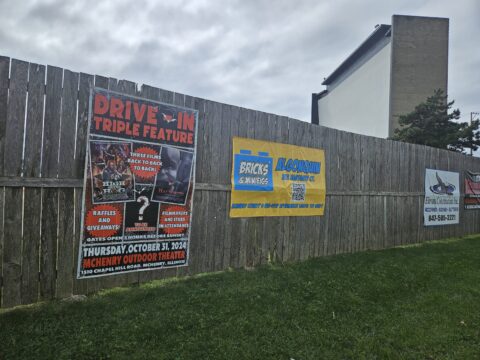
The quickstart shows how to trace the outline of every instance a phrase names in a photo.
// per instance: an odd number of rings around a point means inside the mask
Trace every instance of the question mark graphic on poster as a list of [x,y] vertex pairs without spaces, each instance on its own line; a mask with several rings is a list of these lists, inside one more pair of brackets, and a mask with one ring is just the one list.
[[138,214],[139,212],[139,220],[142,221],[143,219],[143,215],[145,210],[149,205],[149,199],[145,196],[140,196],[139,198],[138,196],[137,202],[143,202],[143,204],[140,208]]

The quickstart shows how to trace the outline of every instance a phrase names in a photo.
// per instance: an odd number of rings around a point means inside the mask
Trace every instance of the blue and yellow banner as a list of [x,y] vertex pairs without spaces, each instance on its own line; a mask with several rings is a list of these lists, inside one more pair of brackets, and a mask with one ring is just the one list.
[[325,159],[324,150],[271,142],[234,137],[233,146],[232,189],[231,198],[230,217],[294,216],[310,216],[323,215],[324,211],[326,190],[325,177]]

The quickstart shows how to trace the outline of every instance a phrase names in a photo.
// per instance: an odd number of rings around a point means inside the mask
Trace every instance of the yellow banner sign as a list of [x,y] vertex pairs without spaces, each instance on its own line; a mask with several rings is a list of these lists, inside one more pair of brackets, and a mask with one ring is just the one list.
[[324,210],[326,190],[325,177],[325,159],[324,150],[250,139],[233,137],[233,146],[232,187],[230,217],[292,216],[308,216],[323,215]]

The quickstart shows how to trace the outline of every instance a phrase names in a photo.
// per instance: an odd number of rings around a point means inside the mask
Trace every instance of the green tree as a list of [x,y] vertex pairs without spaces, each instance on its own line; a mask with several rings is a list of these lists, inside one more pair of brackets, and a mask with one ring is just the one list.
[[437,89],[432,96],[428,97],[426,101],[421,103],[410,113],[399,117],[400,128],[396,129],[392,138],[394,140],[418,144],[461,152],[465,152],[465,149],[477,150],[480,146],[480,141],[479,120],[475,120],[470,124],[466,122],[461,122],[455,121],[460,118],[460,109],[450,111],[455,101],[448,102],[447,97],[441,89]]

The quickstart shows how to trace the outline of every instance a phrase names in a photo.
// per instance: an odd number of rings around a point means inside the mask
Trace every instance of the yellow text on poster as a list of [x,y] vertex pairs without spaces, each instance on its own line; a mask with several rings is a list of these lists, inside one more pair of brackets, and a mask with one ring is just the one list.
[[295,216],[309,216],[324,215],[326,189],[325,178],[325,155],[323,150],[278,143],[233,137],[233,146],[232,187],[230,213],[231,217]]

